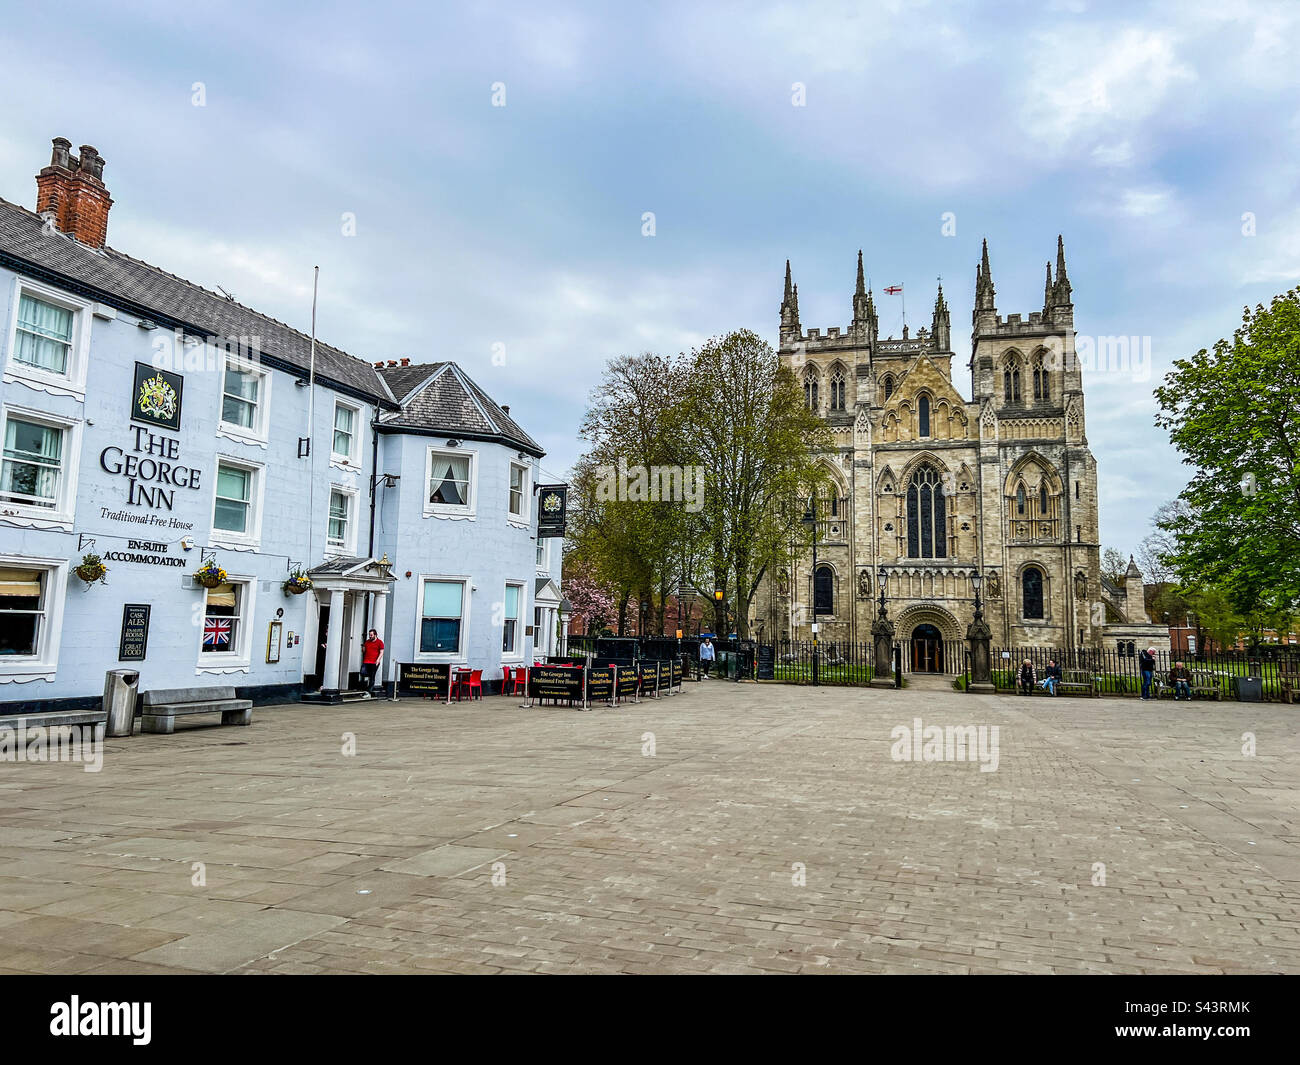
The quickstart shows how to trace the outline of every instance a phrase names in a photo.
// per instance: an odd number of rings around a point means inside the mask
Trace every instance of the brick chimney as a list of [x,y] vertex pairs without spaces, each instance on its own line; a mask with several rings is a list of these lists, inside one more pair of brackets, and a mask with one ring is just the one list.
[[51,163],[37,174],[37,214],[52,212],[55,227],[90,247],[101,248],[105,246],[108,215],[113,202],[102,180],[104,161],[93,146],[81,145],[79,157],[70,153],[71,142],[63,137],[54,138]]

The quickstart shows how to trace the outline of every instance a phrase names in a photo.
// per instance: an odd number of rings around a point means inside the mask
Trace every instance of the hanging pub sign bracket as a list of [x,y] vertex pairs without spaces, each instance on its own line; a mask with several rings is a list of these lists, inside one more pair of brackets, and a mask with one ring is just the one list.
[[95,538],[81,532],[78,536],[78,544],[77,548],[78,552],[95,545]]
[[309,457],[311,452],[311,441],[310,437],[298,438],[298,457],[300,459]]
[[200,549],[200,566],[205,563],[210,561],[215,562],[216,558],[216,548],[204,547]]

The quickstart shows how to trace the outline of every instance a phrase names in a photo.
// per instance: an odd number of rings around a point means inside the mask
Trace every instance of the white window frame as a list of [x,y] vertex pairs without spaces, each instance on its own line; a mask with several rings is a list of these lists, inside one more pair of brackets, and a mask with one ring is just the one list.
[[63,559],[8,554],[0,556],[0,566],[6,567],[39,569],[45,571],[44,600],[44,623],[38,630],[37,651],[35,655],[0,655],[0,685],[8,683],[25,683],[37,680],[53,681],[56,675],[62,630],[62,619],[64,603],[67,597],[68,560]]
[[[509,466],[507,485],[507,519],[509,523],[525,527],[529,527],[531,520],[531,465],[511,459]],[[521,480],[521,510],[518,515],[510,511],[510,500],[511,488],[509,479],[515,469],[519,469],[522,475]]]
[[[429,446],[426,450],[426,456],[423,492],[423,513],[425,517],[436,517],[456,519],[473,519],[476,515],[478,487],[478,452],[474,449]],[[467,505],[436,504],[429,501],[435,457],[458,457],[465,456],[469,458],[469,499]]]
[[330,541],[329,524],[331,519],[329,511],[329,504],[327,502],[325,551],[326,555],[353,556],[356,552],[360,496],[357,489],[339,484],[330,484],[331,497],[336,492],[346,497],[349,502],[349,511],[344,543],[338,546]]
[[[515,632],[514,648],[511,652],[504,650],[503,639],[499,643],[502,647],[501,657],[503,661],[512,663],[523,660],[525,648],[525,626],[524,621],[528,604],[526,594],[527,584],[518,580],[508,580],[504,582],[504,589],[514,588],[518,589],[517,613],[514,619],[516,627]],[[503,611],[501,631],[504,635],[506,621],[510,619],[504,614],[505,598],[503,593],[502,606]]]
[[[329,429],[331,448],[331,465],[350,472],[355,472],[360,469],[361,461],[360,447],[361,429],[364,423],[361,406],[335,398]],[[350,410],[353,414],[352,443],[350,454],[345,455],[334,451],[334,437],[337,421],[337,413],[340,408]]]
[[[269,437],[271,388],[273,375],[270,370],[249,359],[227,352],[222,363],[222,370],[220,379],[217,418],[217,435],[240,442],[253,444],[266,449]],[[259,391],[254,424],[251,428],[224,421],[225,379],[227,370],[256,375],[259,379]]]
[[[414,661],[421,662],[457,664],[467,662],[473,584],[469,575],[451,575],[431,573],[420,573],[416,586],[417,599],[414,612]],[[423,614],[424,586],[427,581],[435,581],[462,584],[462,613],[459,645],[455,652],[424,652],[420,650],[420,643]]]
[[535,553],[541,553],[541,560],[535,563],[536,573],[549,575],[550,563],[551,558],[550,549],[551,538],[543,538],[539,536],[536,538]]
[[[19,382],[32,388],[56,395],[68,396],[84,402],[93,304],[52,287],[16,276],[12,293],[11,308],[3,373],[3,382]],[[73,312],[73,327],[66,374],[56,374],[16,361],[17,325],[20,304],[23,294]]]
[[[254,550],[260,545],[263,515],[263,501],[266,477],[264,464],[218,453],[213,470],[212,489],[209,506],[210,542],[212,546],[236,550]],[[253,474],[253,483],[249,501],[251,509],[249,531],[242,534],[220,529],[215,526],[215,509],[221,464],[245,470]]]
[[[249,575],[228,574],[227,583],[242,587],[243,602],[239,615],[239,622],[235,633],[234,648],[227,652],[204,652],[202,648],[203,634],[203,623],[199,624],[196,668],[195,674],[250,673],[254,623],[253,619],[256,605],[257,579]],[[206,607],[206,597],[208,589],[198,586],[203,595],[201,606]],[[206,620],[206,608],[199,616]]]
[[54,415],[48,412],[7,404],[0,411],[0,451],[7,434],[7,424],[11,417],[60,429],[63,433],[62,462],[59,488],[54,508],[48,508],[4,500],[0,500],[0,523],[42,529],[71,531],[75,517],[83,421]]

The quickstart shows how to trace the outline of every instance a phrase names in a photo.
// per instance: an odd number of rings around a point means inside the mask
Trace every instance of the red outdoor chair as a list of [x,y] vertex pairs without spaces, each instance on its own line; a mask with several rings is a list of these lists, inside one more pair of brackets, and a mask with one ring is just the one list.
[[471,672],[468,684],[471,701],[476,690],[480,701],[483,697],[482,674],[482,669],[476,669]]
[[455,671],[453,678],[454,682],[453,691],[456,701],[460,701],[462,690],[466,690],[471,701],[477,688],[480,700],[482,696],[482,683],[481,678],[482,670],[474,670],[462,669]]
[[504,675],[503,694],[516,695],[526,693],[527,681],[527,671],[525,667],[514,668],[510,667],[503,667]]

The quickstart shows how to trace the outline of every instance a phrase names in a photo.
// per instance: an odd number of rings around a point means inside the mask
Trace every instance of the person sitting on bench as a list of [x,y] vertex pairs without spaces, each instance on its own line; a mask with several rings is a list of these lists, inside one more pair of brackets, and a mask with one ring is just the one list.
[[1062,672],[1060,666],[1056,663],[1054,659],[1050,659],[1045,671],[1045,678],[1041,681],[1039,686],[1053,696],[1057,695],[1056,690],[1062,679]]
[[1018,677],[1020,691],[1024,694],[1032,694],[1036,681],[1036,676],[1034,668],[1030,660],[1025,658],[1019,670]]
[[1177,663],[1169,670],[1169,680],[1174,689],[1174,700],[1186,699],[1190,701],[1191,697],[1191,674],[1182,661]]

